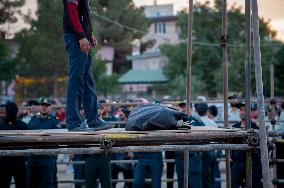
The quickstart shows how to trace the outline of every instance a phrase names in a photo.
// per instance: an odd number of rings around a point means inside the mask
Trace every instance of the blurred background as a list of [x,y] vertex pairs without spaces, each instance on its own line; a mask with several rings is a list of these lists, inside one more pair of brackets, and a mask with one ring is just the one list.
[[[100,99],[106,99],[118,101],[153,99],[166,100],[183,100],[185,96],[186,70],[188,0],[119,0],[91,0],[92,18],[94,32],[99,42],[99,46],[94,50],[94,61],[93,66],[97,92]],[[62,2],[57,0],[46,1],[42,0],[3,0],[0,4],[0,30],[1,34],[0,45],[0,104],[5,104],[7,100],[15,100],[19,104],[25,104],[40,96],[47,96],[53,98],[56,102],[64,104],[66,89],[66,55],[63,39],[62,19],[63,9]],[[202,0],[194,2],[192,85],[192,99],[196,99],[201,96],[212,99],[222,99],[223,85],[222,52],[219,44],[221,33],[221,1],[217,0],[206,1]],[[281,98],[284,94],[283,86],[284,80],[283,72],[284,68],[284,14],[281,8],[284,4],[284,0],[259,0],[261,49],[262,57],[264,92],[265,97],[270,97],[271,93],[270,87],[274,88],[275,96]],[[228,32],[230,36],[229,59],[229,94],[244,97],[244,65],[245,59],[244,36],[244,1],[239,1],[228,0]],[[252,68],[252,95],[255,96],[254,66]],[[270,82],[273,77],[274,81],[273,87]],[[271,66],[275,68],[271,72]]]

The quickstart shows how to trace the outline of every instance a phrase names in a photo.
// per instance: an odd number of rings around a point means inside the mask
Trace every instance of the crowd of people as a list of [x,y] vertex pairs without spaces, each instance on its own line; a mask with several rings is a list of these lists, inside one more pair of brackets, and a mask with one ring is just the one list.
[[[139,152],[135,153],[83,155],[79,154],[68,156],[70,160],[77,161],[85,161],[85,164],[73,164],[74,180],[85,180],[84,186],[88,188],[91,187],[97,187],[100,182],[102,188],[116,187],[116,183],[111,179],[118,179],[118,174],[121,172],[126,180],[124,187],[150,187],[157,188],[161,187],[161,179],[164,169],[163,159],[171,159],[175,162],[166,163],[166,177],[173,180],[176,174],[179,188],[183,188],[184,170],[184,152],[170,152],[166,151],[165,153],[160,152],[148,153]],[[16,188],[26,187],[37,188],[53,188],[57,187],[57,156],[48,156],[36,155],[38,156],[18,157],[0,157],[0,187],[9,188],[13,176]],[[32,114],[29,109],[19,108],[14,102],[8,102],[5,106],[5,113],[0,122],[0,130],[25,130],[48,129],[58,129],[65,128],[66,113],[64,107],[60,107],[55,110],[52,108],[51,101],[47,98],[40,98],[38,102],[38,113]],[[188,176],[190,188],[205,187],[212,187],[216,188],[221,187],[221,182],[215,180],[220,177],[219,163],[216,159],[224,157],[222,151],[209,151],[205,152],[189,152],[189,171]],[[197,126],[209,126],[220,127],[218,108],[214,105],[209,106],[203,101],[193,105],[190,104],[190,114],[197,119]],[[236,188],[245,186],[246,154],[244,151],[232,151],[231,158],[231,169],[232,187]],[[102,100],[98,102],[98,113],[101,120],[112,123],[117,122],[116,127],[123,128],[126,118],[119,105],[109,105],[106,101]],[[284,103],[279,107],[276,103],[271,103],[267,108],[267,130],[284,130]],[[246,120],[245,104],[241,102],[232,103],[229,114],[229,120],[235,122],[231,127],[238,128],[245,128]],[[260,151],[255,149],[252,153],[252,187],[262,187],[261,180],[261,172]],[[251,104],[251,128],[258,129],[257,119],[256,104]],[[180,102],[172,105],[175,108],[183,112],[186,112],[186,102]],[[111,163],[111,160],[137,160],[137,163]],[[167,181],[167,188],[174,187],[174,181]],[[82,187],[83,183],[74,182],[76,188]],[[84,119],[84,111],[81,107],[80,116]],[[151,182],[146,182],[145,179],[151,179]]]

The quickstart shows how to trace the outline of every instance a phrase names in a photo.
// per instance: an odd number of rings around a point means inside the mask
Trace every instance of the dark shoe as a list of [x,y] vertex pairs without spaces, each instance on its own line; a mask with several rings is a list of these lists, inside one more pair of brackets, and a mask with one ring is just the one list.
[[123,106],[122,105],[121,110],[124,114],[127,119],[131,111],[128,109],[126,108],[128,107]]
[[90,128],[89,127],[86,121],[83,121],[79,126],[71,129],[68,130],[70,131],[86,131]]
[[94,130],[103,130],[113,128],[115,127],[115,125],[111,125],[100,119],[96,119],[96,121],[94,122],[89,122],[88,124],[90,129],[91,128]]

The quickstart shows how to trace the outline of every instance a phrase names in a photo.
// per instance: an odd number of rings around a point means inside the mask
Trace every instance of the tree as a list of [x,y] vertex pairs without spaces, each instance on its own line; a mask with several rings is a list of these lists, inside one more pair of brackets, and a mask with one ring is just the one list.
[[[66,53],[63,40],[62,21],[63,6],[61,1],[55,0],[45,1],[47,0],[39,0],[38,3],[37,20],[30,20],[31,28],[22,30],[22,31],[16,34],[16,40],[21,46],[18,56],[20,60],[20,67],[18,73],[21,76],[35,79],[44,78],[46,79],[45,84],[38,88],[38,85],[30,86],[30,89],[34,88],[34,92],[30,92],[28,97],[34,97],[42,95],[52,95],[57,98],[60,95],[59,90],[59,78],[66,76]],[[65,83],[61,86],[65,87]],[[66,92],[60,94],[62,95]]]
[[[115,47],[114,67],[114,71],[118,73],[124,72],[125,70],[129,68],[129,63],[127,64],[126,56],[130,54],[132,49],[131,42],[136,38],[141,38],[143,34],[138,32],[132,31],[112,23],[115,22],[140,30],[146,31],[150,25],[144,16],[142,8],[136,8],[132,0],[119,0],[121,1],[113,0],[91,0],[91,2],[93,9],[99,16],[94,16],[94,29],[97,34],[99,43],[103,45],[107,45]],[[104,18],[111,20],[111,22],[107,21]]]
[[15,76],[17,64],[17,60],[12,58],[10,54],[10,50],[8,46],[5,43],[1,42],[0,43],[0,81],[11,81]]
[[[10,50],[8,46],[3,42],[0,42],[0,81],[10,82],[11,81],[14,79],[18,62],[16,59],[12,58],[10,54]],[[8,88],[4,88],[0,87],[0,89],[5,90]]]
[[[195,4],[193,11],[193,42],[203,42],[203,45],[197,44],[193,44],[192,74],[195,79],[195,82],[202,85],[200,94],[206,95],[210,97],[216,97],[218,94],[223,92],[223,77],[222,54],[222,50],[218,45],[220,40],[221,32],[221,19],[220,4],[217,0],[214,8],[209,6],[209,3],[200,4],[200,3]],[[232,6],[228,12],[228,33],[230,37],[229,44],[233,45],[228,49],[229,75],[229,91],[243,94],[244,90],[245,76],[244,77],[245,50],[244,46],[245,33],[244,29],[245,23],[245,18],[240,7]],[[269,64],[277,62],[274,57],[276,50],[272,47],[276,42],[272,41],[276,33],[271,27],[269,21],[260,18],[260,35],[262,43],[261,52],[262,50],[262,58],[264,87],[265,95],[269,89]],[[175,46],[170,46],[168,45],[161,48],[163,53],[169,58],[169,63],[165,66],[164,70],[170,81],[169,85],[173,84],[177,75],[186,75],[186,54],[187,44],[183,42]],[[181,32],[180,36],[183,40],[187,38],[188,29],[187,27],[188,13],[184,11],[179,15],[178,24],[181,28]],[[252,77],[254,77],[253,71],[252,72]],[[191,92],[195,92],[193,88]],[[255,84],[253,83],[253,90]],[[252,71],[254,68],[252,65]]]
[[275,94],[278,96],[284,96],[284,88],[283,90],[284,76],[283,72],[284,70],[284,46],[282,43],[282,46],[278,52],[276,56],[277,61],[275,65]]
[[103,95],[106,99],[110,93],[113,95],[119,93],[119,86],[118,81],[119,75],[115,74],[115,73],[111,75],[106,75],[106,62],[101,60],[95,60],[96,63],[93,65],[94,73],[94,77],[96,89],[98,95]]
[[24,5],[25,1],[26,0],[12,0],[14,1],[8,0],[1,0],[0,3],[0,39],[2,38],[4,39],[7,33],[5,32],[7,32],[2,26],[7,23],[15,23],[17,20],[17,14],[21,12],[16,8],[18,8]]

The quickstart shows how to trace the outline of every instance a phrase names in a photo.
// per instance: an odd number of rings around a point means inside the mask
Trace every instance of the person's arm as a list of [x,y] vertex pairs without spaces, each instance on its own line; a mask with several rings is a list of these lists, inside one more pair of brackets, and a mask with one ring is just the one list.
[[73,29],[76,34],[77,39],[78,38],[80,46],[82,52],[87,52],[90,50],[90,46],[89,42],[86,37],[83,29],[78,17],[78,4],[80,0],[67,0],[67,6],[68,16]]

